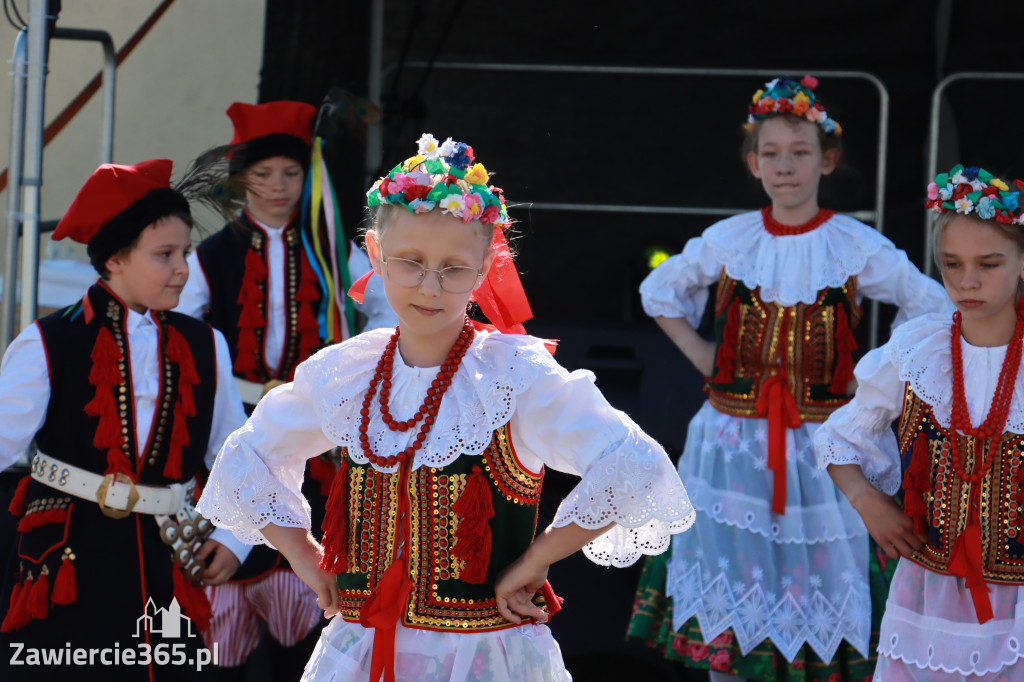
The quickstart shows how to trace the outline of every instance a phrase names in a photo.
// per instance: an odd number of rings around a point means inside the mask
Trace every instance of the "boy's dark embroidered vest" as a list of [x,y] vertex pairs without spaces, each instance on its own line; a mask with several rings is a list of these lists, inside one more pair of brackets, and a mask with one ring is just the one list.
[[[340,503],[347,509],[345,555],[338,564],[346,568],[337,576],[341,614],[347,621],[358,622],[362,606],[389,566],[398,529],[396,514],[399,495],[408,495],[410,512],[409,569],[413,587],[402,614],[402,624],[413,628],[463,632],[495,630],[515,626],[498,613],[493,592],[496,576],[527,549],[534,537],[543,475],[530,473],[516,459],[507,424],[495,430],[491,443],[480,457],[462,456],[443,468],[421,467],[411,472],[407,490],[398,490],[399,474],[383,474],[368,465],[358,465],[349,461],[339,474],[347,477],[346,485],[334,485],[328,510]],[[456,510],[475,466],[482,470],[495,515],[487,521],[493,536],[484,574],[476,581],[466,581],[467,564],[457,548],[460,525],[467,522]],[[535,601],[547,611],[542,596]],[[336,493],[346,496],[344,500],[335,500]]]
[[[964,436],[943,428],[935,419],[930,406],[919,398],[907,383],[902,414],[898,430],[898,440],[904,472],[904,511],[914,519],[917,532],[927,532],[928,543],[913,556],[913,561],[936,572],[952,576],[949,565],[954,543],[967,526],[967,506],[972,484],[961,479],[953,470],[949,440],[951,436],[958,438],[965,471],[973,471],[975,457],[974,438]],[[986,476],[980,480],[981,558],[983,579],[987,582],[1024,584],[1024,507],[1024,436],[1006,432]]]
[[750,290],[741,282],[729,278],[723,271],[719,281],[715,309],[716,355],[716,372],[707,385],[710,403],[721,412],[740,417],[765,416],[756,406],[764,385],[773,376],[785,377],[801,421],[822,422],[836,409],[849,401],[848,384],[852,378],[854,341],[851,333],[861,318],[862,312],[856,301],[856,277],[851,277],[843,287],[823,289],[811,305],[801,303],[788,307],[761,301],[758,289]]
[[[152,427],[139,457],[136,441],[136,409],[127,326],[128,311],[106,286],[100,283],[91,287],[82,301],[37,321],[45,351],[51,392],[45,419],[35,438],[40,452],[101,476],[118,470],[139,483],[156,486],[187,482],[201,470],[210,437],[216,385],[216,358],[213,332],[207,324],[175,312],[155,312],[161,380]],[[56,641],[108,647],[132,629],[149,604],[170,604],[173,596],[195,624],[210,613],[201,589],[189,585],[162,539],[154,516],[135,512],[119,519],[106,515],[96,501],[74,497],[26,476],[9,508],[19,518],[18,533],[0,593],[0,612],[8,615],[0,626],[0,644],[5,632],[30,647]],[[100,613],[104,627],[90,627]],[[58,609],[57,618],[48,618],[49,606]],[[197,648],[186,640],[187,650]]]
[[[122,303],[103,285],[92,286],[87,294],[92,313],[91,321],[81,303],[38,320],[49,367],[51,394],[45,422],[35,438],[40,450],[63,461],[99,474],[108,473],[108,452],[92,444],[102,417],[90,416],[85,408],[95,397],[97,386],[90,382],[97,337],[104,329],[113,339],[123,359],[108,361],[121,383],[110,388],[123,441],[121,448],[131,475],[141,484],[159,485],[190,480],[199,470],[206,452],[211,428],[215,391],[216,359],[212,330],[204,323],[174,312],[156,312],[154,316],[158,324],[162,383],[152,429],[141,459],[137,454],[133,391],[126,326],[127,312]],[[187,442],[180,448],[180,476],[166,477],[164,472],[170,452],[175,419],[175,409],[179,404],[179,367],[168,350],[168,344],[174,333],[180,334],[188,345],[197,376],[203,378],[190,388],[196,413],[186,418]]]
[[211,296],[206,321],[224,334],[231,352],[235,375],[250,381],[265,383],[272,379],[291,380],[297,365],[311,355],[321,344],[316,318],[322,297],[320,284],[308,263],[302,242],[299,219],[295,218],[284,230],[285,255],[284,272],[286,324],[283,354],[277,372],[273,373],[267,368],[264,358],[266,320],[268,305],[267,243],[265,233],[243,212],[238,219],[202,242],[197,248],[197,255],[209,285]]

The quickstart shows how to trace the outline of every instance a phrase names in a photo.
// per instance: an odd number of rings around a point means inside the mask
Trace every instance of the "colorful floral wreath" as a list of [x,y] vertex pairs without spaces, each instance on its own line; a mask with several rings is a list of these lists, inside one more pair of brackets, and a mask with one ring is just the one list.
[[375,183],[367,193],[368,205],[372,207],[382,204],[402,206],[413,213],[426,213],[439,206],[443,212],[462,219],[464,224],[477,219],[484,224],[507,227],[510,223],[501,188],[487,185],[490,178],[483,164],[475,163],[472,147],[462,142],[456,142],[448,137],[442,145],[432,134],[424,133],[418,140],[418,154],[404,161]]
[[828,116],[823,107],[815,101],[814,91],[818,84],[817,79],[806,74],[800,81],[787,77],[775,79],[765,84],[765,88],[756,91],[749,106],[748,127],[756,122],[776,115],[788,113],[805,119],[820,126],[825,133],[842,137],[842,128],[838,122]]
[[1019,178],[1012,181],[1013,191],[1006,182],[979,167],[968,167],[958,164],[947,173],[937,175],[934,182],[928,184],[926,208],[940,213],[953,212],[967,215],[974,211],[979,218],[1006,224],[1024,225],[1024,207],[1019,205],[1024,183]]

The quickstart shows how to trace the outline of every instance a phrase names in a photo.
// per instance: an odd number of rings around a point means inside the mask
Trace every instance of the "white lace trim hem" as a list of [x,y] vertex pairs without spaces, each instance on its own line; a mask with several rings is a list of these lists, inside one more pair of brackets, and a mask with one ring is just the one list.
[[[1009,620],[1004,624],[978,626],[962,623],[953,623],[941,618],[929,618],[889,602],[886,606],[886,613],[879,640],[878,653],[921,669],[966,675],[984,675],[1000,671],[1024,657],[1024,633]],[[960,654],[967,657],[952,661],[953,654]],[[911,633],[902,637],[900,632]]]
[[864,657],[868,656],[870,629],[870,600],[866,583],[851,584],[845,594],[835,600],[830,600],[818,589],[802,599],[789,590],[784,590],[780,598],[765,590],[760,583],[736,591],[724,572],[705,582],[699,565],[695,563],[676,576],[670,563],[667,593],[672,598],[673,629],[678,631],[691,617],[697,616],[703,639],[710,642],[727,629],[732,629],[742,654],[747,654],[765,640],[769,640],[789,662],[793,661],[800,648],[807,643],[821,660],[830,661],[844,638]]
[[[851,532],[849,520],[844,518],[838,506],[832,503],[809,506],[787,505],[783,515],[769,513],[770,504],[765,500],[713,489],[706,481],[695,477],[690,477],[687,490],[690,494],[695,509],[715,522],[755,533],[778,544],[819,544],[865,536],[867,532],[863,525],[853,527],[855,532]],[[709,505],[704,500],[718,500]]]

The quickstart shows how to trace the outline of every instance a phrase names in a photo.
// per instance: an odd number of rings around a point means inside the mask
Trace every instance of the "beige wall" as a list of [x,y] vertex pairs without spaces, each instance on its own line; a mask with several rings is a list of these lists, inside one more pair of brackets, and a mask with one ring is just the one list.
[[[256,102],[262,56],[265,3],[261,0],[176,0],[118,70],[115,120],[114,163],[132,163],[151,158],[172,158],[177,179],[192,158],[208,147],[230,141],[231,127],[224,111],[232,101]],[[45,149],[42,219],[58,219],[86,177],[99,163],[101,96],[100,91]],[[98,44],[54,39],[52,43],[47,85],[46,122],[52,121],[102,67],[102,50]],[[116,50],[121,48],[159,4],[159,0],[65,0],[57,23],[61,27],[103,29],[111,35]],[[0,82],[0,134],[0,169],[7,166],[8,155],[11,78],[7,75]],[[0,53],[5,61],[11,58],[17,31],[0,16]],[[84,257],[84,252],[65,243],[50,243],[44,253],[53,258]],[[17,5],[27,20],[28,0],[17,0]],[[0,205],[6,214],[6,191],[0,195]]]

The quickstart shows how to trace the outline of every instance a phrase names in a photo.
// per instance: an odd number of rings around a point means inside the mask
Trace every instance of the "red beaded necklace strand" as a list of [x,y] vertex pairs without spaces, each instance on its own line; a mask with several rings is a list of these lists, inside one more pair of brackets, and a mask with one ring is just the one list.
[[[961,344],[961,315],[958,310],[953,316],[953,322],[951,326],[953,389],[950,442],[953,466],[957,474],[963,482],[976,483],[983,478],[991,465],[999,444],[1009,410],[1024,345],[1024,316],[1018,314],[1014,332],[1002,364],[995,394],[988,414],[984,422],[976,428],[972,426],[966,402]],[[981,466],[975,465],[973,474],[965,473],[960,456],[959,440],[955,431],[973,437],[978,441],[988,441],[988,448]]]
[[[475,329],[467,316],[463,328],[427,391],[425,399],[413,417],[407,420],[396,420],[390,413],[389,398],[394,359],[401,328],[397,326],[378,363],[363,400],[360,412],[359,438],[361,450],[370,463],[383,467],[388,467],[411,460],[416,450],[420,449],[435,420],[441,400],[450,385],[451,381],[475,335]],[[379,402],[382,419],[392,431],[407,431],[421,421],[423,422],[413,442],[401,453],[384,457],[373,453],[369,442],[368,427],[370,416],[370,408],[379,383]]]

